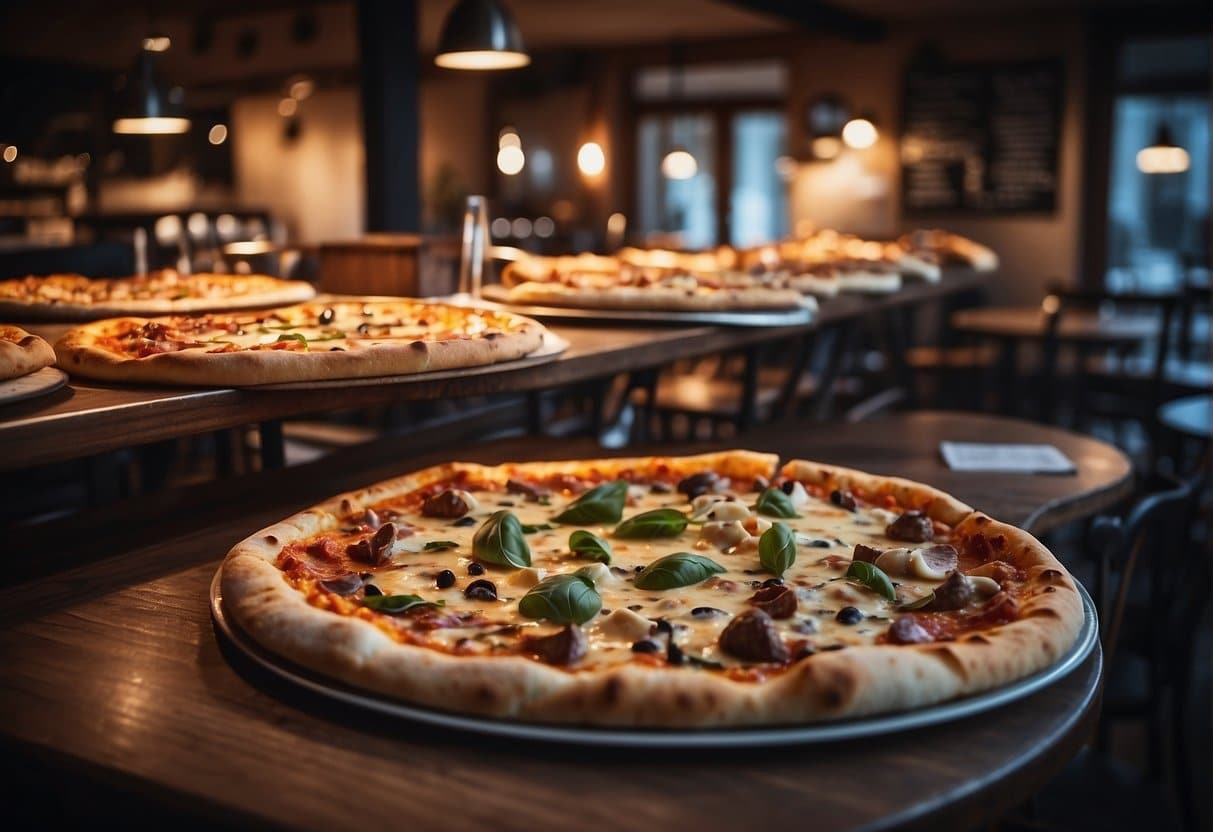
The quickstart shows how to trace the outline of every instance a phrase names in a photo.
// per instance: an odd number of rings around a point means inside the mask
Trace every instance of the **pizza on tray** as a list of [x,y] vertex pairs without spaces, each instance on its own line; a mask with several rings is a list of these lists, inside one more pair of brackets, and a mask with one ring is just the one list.
[[112,381],[218,386],[238,386],[392,376],[486,365],[523,358],[543,346],[547,331],[534,320],[506,312],[413,300],[350,299],[320,301],[261,311],[151,318],[122,317],[84,324],[64,334],[54,346],[60,367],[71,374]]
[[55,354],[49,343],[40,337],[14,325],[0,324],[0,380],[6,380],[28,375],[55,363]]
[[438,466],[335,498],[249,536],[229,552],[218,574],[223,607],[240,629],[276,656],[345,683],[413,704],[476,715],[536,722],[672,728],[805,723],[923,707],[1007,684],[1051,665],[1072,646],[1083,622],[1082,604],[1075,584],[1061,564],[1034,538],[925,485],[799,460],[781,467],[773,455],[734,451],[690,457]]
[[544,257],[528,255],[505,266],[502,271],[502,283],[506,294],[503,299],[511,303],[597,309],[705,312],[791,310],[812,306],[799,292],[777,281],[739,272],[721,270],[710,253],[699,268],[688,266],[683,258],[696,256],[669,252],[656,252],[670,257],[661,260],[651,258],[639,263],[624,258],[585,254],[565,257]]
[[206,274],[182,275],[168,269],[134,277],[92,279],[78,274],[36,276],[0,281],[0,314],[27,319],[54,320],[92,320],[117,315],[152,315],[227,310],[281,305],[308,300],[316,293],[307,282],[286,280],[260,275]]

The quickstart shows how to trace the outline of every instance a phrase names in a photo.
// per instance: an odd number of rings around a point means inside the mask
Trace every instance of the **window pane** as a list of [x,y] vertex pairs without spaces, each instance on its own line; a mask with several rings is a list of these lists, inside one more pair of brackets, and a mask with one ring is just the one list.
[[779,112],[751,112],[738,114],[732,121],[733,140],[732,189],[730,196],[730,228],[731,244],[738,246],[748,246],[780,239],[787,234],[787,211],[785,187],[777,172],[776,161],[785,150],[785,120]]
[[[701,248],[716,244],[714,123],[710,115],[690,113],[671,116],[648,115],[640,120],[638,134],[639,229],[648,245],[683,248]],[[676,180],[666,178],[661,171],[663,157],[674,147],[679,147],[693,154],[697,164],[697,173],[688,179]]]

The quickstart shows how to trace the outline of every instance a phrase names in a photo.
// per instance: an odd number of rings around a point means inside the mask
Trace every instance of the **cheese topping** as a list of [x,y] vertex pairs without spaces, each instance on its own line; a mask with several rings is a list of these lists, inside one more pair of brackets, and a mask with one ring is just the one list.
[[[635,661],[690,662],[697,667],[749,668],[755,665],[721,648],[721,632],[739,616],[760,609],[770,615],[791,656],[876,642],[903,605],[926,600],[947,575],[931,569],[941,560],[922,547],[910,548],[886,537],[886,525],[898,513],[859,503],[853,511],[811,494],[798,483],[787,488],[797,516],[777,517],[754,512],[758,494],[727,491],[690,500],[666,486],[629,487],[622,520],[660,509],[671,510],[690,522],[679,532],[676,524],[658,526],[653,538],[615,537],[616,522],[562,526],[553,520],[577,496],[566,490],[549,498],[475,488],[470,512],[457,518],[423,516],[413,495],[377,504],[367,516],[390,519],[404,537],[391,547],[390,562],[382,565],[347,564],[377,591],[390,596],[411,595],[430,603],[398,616],[367,616],[397,638],[460,654],[517,654],[524,639],[557,633],[568,621],[528,618],[519,612],[519,601],[543,579],[575,573],[593,584],[602,608],[581,624],[589,650],[571,669],[597,668]],[[473,555],[473,537],[491,516],[507,510],[518,519],[531,553],[531,566],[520,568],[478,561]],[[666,589],[641,589],[634,582],[655,560],[678,552],[704,557],[721,568],[717,574],[703,573],[694,584]],[[778,579],[763,566],[761,534],[776,522],[789,528],[795,560]],[[876,563],[892,580],[894,599],[847,575],[856,544],[883,551]],[[346,546],[374,534],[359,515],[340,519],[342,530],[321,547],[338,563]],[[582,528],[610,544],[610,564],[579,557],[570,550],[569,535]],[[291,580],[305,591],[328,565],[304,558],[313,567],[299,572],[279,560]],[[971,584],[977,596],[985,599],[999,590],[998,581],[982,577]],[[342,600],[346,610],[364,615],[358,593]],[[332,608],[324,592],[311,595],[312,603]],[[283,552],[314,552],[316,540]],[[934,544],[946,543],[948,532],[937,525]],[[724,512],[730,519],[708,520],[713,512]],[[977,565],[961,558],[961,571]],[[447,570],[454,573],[454,583],[440,576]]]

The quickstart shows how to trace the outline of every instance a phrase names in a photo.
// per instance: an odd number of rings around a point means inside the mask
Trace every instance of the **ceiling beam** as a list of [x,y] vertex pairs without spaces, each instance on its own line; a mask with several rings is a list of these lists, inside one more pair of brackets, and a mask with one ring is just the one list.
[[867,42],[883,39],[887,27],[882,21],[841,7],[825,0],[725,0],[730,4],[752,11],[781,18],[808,31],[838,36],[848,40]]

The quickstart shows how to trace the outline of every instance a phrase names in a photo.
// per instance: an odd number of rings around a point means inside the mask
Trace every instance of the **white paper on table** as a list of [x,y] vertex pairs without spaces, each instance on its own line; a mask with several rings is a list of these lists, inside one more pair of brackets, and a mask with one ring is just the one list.
[[944,460],[952,470],[974,472],[1065,474],[1076,473],[1076,465],[1055,446],[1043,444],[977,443],[942,441],[940,447]]

